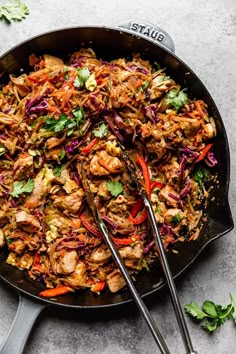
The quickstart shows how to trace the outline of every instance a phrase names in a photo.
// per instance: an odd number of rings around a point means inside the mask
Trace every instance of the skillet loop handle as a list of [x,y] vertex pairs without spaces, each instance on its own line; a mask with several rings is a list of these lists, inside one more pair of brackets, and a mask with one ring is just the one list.
[[27,341],[29,334],[34,324],[36,319],[45,306],[39,303],[31,301],[27,298],[23,297],[19,293],[19,302],[17,312],[15,316],[14,320],[10,329],[0,348],[0,354],[21,354]]
[[173,40],[169,34],[158,26],[151,24],[147,22],[134,19],[129,19],[131,20],[125,20],[121,22],[118,24],[118,28],[121,28],[126,30],[131,33],[147,39],[151,41],[156,44],[162,45],[168,49],[173,52],[175,52],[175,46]]

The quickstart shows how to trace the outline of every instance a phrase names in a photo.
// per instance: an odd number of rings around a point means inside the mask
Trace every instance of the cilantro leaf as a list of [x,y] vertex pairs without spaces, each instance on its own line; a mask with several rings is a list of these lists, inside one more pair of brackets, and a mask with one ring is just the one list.
[[216,318],[218,315],[216,306],[212,301],[208,301],[208,300],[204,302],[202,307],[204,312],[210,316],[214,318]]
[[212,332],[219,328],[223,324],[224,324],[227,319],[236,319],[236,309],[233,298],[232,294],[230,294],[230,304],[224,306],[215,304],[214,302],[208,300],[203,302],[202,309],[194,302],[190,303],[192,304],[185,305],[185,312],[201,322],[201,326],[209,332]]
[[76,108],[72,110],[72,113],[75,119],[77,126],[78,127],[80,123],[84,120],[84,113],[83,108]]
[[69,119],[67,115],[65,114],[61,114],[58,119],[56,119],[52,117],[48,117],[46,118],[44,128],[47,130],[57,132],[64,131],[62,130],[68,129],[70,133],[69,132],[69,136],[71,132],[73,133],[72,129],[74,128],[76,124],[74,120],[73,119]]
[[53,174],[57,177],[60,177],[62,172],[64,168],[64,164],[56,166],[53,170]]
[[106,136],[108,132],[107,127],[105,124],[106,123],[102,123],[97,129],[93,131],[94,136],[100,138],[101,138]]
[[88,79],[90,75],[90,72],[88,68],[86,67],[82,68],[77,69],[77,74],[76,78],[73,83],[74,86],[78,88],[82,87]]
[[177,93],[177,91],[176,89],[172,89],[172,90],[168,92],[166,100],[166,103],[171,105],[178,111],[183,105],[187,103],[188,99],[188,97],[186,93],[182,90]]
[[178,213],[171,218],[171,223],[176,224],[178,224],[182,219],[179,213]]
[[190,314],[193,317],[199,320],[201,320],[207,316],[207,314],[206,313],[202,311],[196,302],[192,302],[189,304],[185,305],[185,309],[186,313]]
[[110,181],[106,183],[107,190],[112,194],[112,196],[116,197],[123,192],[123,185],[118,181]]
[[0,156],[4,154],[6,150],[5,151],[5,147],[1,144],[0,145]]
[[18,198],[20,194],[25,193],[30,193],[32,192],[34,188],[34,184],[35,184],[33,179],[29,179],[24,185],[24,182],[22,181],[17,182],[14,184],[14,188],[12,192],[10,193],[13,197]]
[[208,181],[210,178],[210,172],[204,167],[200,165],[195,169],[194,174],[194,178],[195,180],[198,184],[200,190],[202,190],[202,186],[204,182]]
[[29,13],[29,9],[28,9],[27,5],[26,5],[22,3],[18,0],[9,0],[7,3],[0,7],[0,18],[2,18],[9,22],[13,21],[12,20],[16,21],[20,21],[26,17]]
[[61,149],[59,153],[59,159],[62,160],[65,156],[65,150],[63,149]]

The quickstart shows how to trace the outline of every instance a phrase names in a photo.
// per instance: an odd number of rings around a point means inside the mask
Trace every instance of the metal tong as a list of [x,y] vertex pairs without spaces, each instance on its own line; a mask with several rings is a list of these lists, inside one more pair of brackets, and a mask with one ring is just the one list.
[[112,241],[107,228],[100,216],[98,212],[94,202],[94,198],[89,185],[87,178],[86,172],[82,164],[81,165],[82,183],[88,205],[92,213],[98,227],[107,245],[111,252],[114,259],[122,274],[131,293],[134,300],[145,320],[162,354],[171,354],[154,320],[145,304],[142,299],[138,293],[128,272],[126,269],[124,264],[119,253],[115,247]]
[[131,159],[126,151],[120,143],[119,145],[123,153],[123,157],[132,180],[135,184],[139,193],[143,199],[147,212],[149,221],[160,257],[160,261],[163,269],[170,292],[172,302],[177,321],[181,334],[185,348],[188,354],[197,354],[193,347],[188,329],[178,296],[177,292],[173,278],[166,255],[165,251],[159,231],[157,225],[156,220],[150,201],[146,192],[143,186],[140,182],[138,178],[136,173],[136,169]]

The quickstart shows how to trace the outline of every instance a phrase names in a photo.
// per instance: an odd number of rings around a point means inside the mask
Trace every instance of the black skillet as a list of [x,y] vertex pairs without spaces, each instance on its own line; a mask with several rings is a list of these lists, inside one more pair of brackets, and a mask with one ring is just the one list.
[[[4,54],[0,59],[0,72],[5,71],[6,75],[2,76],[2,82],[7,79],[7,74],[12,73],[18,74],[22,68],[26,71],[31,69],[28,66],[28,56],[33,53],[37,55],[46,53],[68,58],[68,54],[72,53],[83,46],[93,48],[99,58],[106,60],[123,57],[128,57],[135,52],[139,52],[141,56],[152,61],[158,61],[162,67],[167,67],[166,72],[184,87],[188,87],[188,92],[192,97],[201,98],[208,104],[209,110],[216,123],[218,133],[215,139],[214,148],[215,155],[219,163],[214,169],[220,183],[214,184],[212,194],[215,198],[210,201],[207,208],[208,218],[201,231],[200,235],[196,241],[176,244],[176,249],[179,253],[169,253],[168,257],[174,278],[183,272],[197,257],[200,253],[210,242],[227,233],[233,228],[233,222],[228,202],[228,190],[230,175],[230,159],[228,142],[224,126],[218,110],[211,96],[203,84],[187,65],[174,54],[174,44],[168,34],[157,27],[144,22],[132,20],[125,21],[117,28],[97,27],[91,26],[87,27],[67,28],[44,34],[26,41]],[[79,309],[101,309],[113,307],[128,303],[132,300],[129,292],[125,290],[115,294],[106,291],[97,296],[88,291],[80,291],[75,294],[69,294],[46,300],[38,297],[38,293],[43,289],[43,285],[38,281],[33,281],[23,272],[5,263],[6,253],[0,252],[0,278],[16,290],[19,295],[19,307],[13,324],[5,341],[0,349],[1,354],[17,354],[22,352],[29,333],[39,313],[48,305],[55,305],[59,307]],[[164,286],[160,266],[150,272],[144,272],[137,276],[136,287],[142,296],[146,296],[155,292]]]

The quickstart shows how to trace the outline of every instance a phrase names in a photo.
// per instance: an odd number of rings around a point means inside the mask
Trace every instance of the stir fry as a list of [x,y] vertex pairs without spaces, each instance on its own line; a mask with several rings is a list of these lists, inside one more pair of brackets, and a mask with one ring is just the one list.
[[187,90],[182,88],[156,63],[152,64],[135,54],[131,59],[118,59],[108,62],[97,58],[93,50],[89,48],[73,53],[65,62],[60,58],[49,55],[37,57],[33,54],[28,58],[33,71],[16,76],[10,75],[9,83],[2,86],[0,94],[0,196],[1,200],[0,219],[0,244],[7,252],[7,263],[27,272],[30,278],[43,282],[48,289],[41,292],[41,296],[55,296],[79,289],[89,289],[96,294],[107,288],[112,292],[117,292],[125,286],[125,282],[112,259],[111,254],[98,230],[87,205],[82,186],[80,166],[82,162],[88,176],[95,203],[129,272],[135,274],[142,270],[149,271],[158,258],[156,247],[147,220],[147,215],[143,202],[133,184],[124,163],[118,142],[128,148],[131,156],[137,167],[139,177],[150,198],[165,248],[170,252],[176,242],[187,242],[197,239],[202,223],[205,219],[204,210],[214,174],[210,171],[217,163],[212,151],[213,141],[216,131],[214,120],[209,116],[206,103],[201,100],[189,99]]

